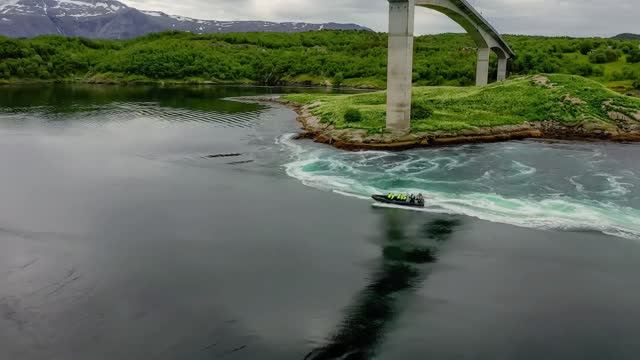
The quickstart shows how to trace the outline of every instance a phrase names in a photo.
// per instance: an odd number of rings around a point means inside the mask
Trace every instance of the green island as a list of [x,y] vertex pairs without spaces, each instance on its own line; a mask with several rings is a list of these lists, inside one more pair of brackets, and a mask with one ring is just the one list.
[[457,143],[480,142],[527,138],[557,138],[604,139],[622,141],[640,141],[640,99],[619,94],[592,80],[573,75],[550,74],[522,76],[484,87],[413,87],[411,132],[407,134],[393,134],[385,131],[386,92],[349,95],[298,94],[263,100],[275,101],[291,106],[297,111],[306,132],[301,137],[312,137],[317,141],[348,149],[377,148],[406,148]]

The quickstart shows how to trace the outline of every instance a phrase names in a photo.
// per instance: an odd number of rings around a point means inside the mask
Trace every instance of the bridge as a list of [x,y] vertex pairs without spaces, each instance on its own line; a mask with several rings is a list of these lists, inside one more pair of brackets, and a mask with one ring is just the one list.
[[389,0],[389,33],[387,95],[387,129],[396,132],[405,132],[409,130],[410,124],[412,84],[413,50],[415,6],[425,7],[445,14],[465,29],[477,45],[477,59],[476,86],[484,86],[488,84],[489,74],[489,62],[491,50],[498,56],[498,68],[497,81],[504,81],[507,76],[507,65],[508,59],[514,57],[514,53],[493,26],[465,0]]

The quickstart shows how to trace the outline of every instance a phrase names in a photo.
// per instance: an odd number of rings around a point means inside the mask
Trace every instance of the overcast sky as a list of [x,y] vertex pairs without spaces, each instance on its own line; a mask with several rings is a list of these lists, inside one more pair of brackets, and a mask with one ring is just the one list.
[[[624,32],[640,33],[640,0],[468,0],[501,32],[507,34],[560,35],[579,36],[602,36],[607,37]],[[210,20],[257,20],[276,21],[357,23],[377,31],[387,31],[387,0],[122,0],[128,5],[143,10],[159,10],[170,14]],[[463,32],[463,30],[444,15],[428,9],[417,9],[416,18],[416,34],[427,34],[447,32]]]

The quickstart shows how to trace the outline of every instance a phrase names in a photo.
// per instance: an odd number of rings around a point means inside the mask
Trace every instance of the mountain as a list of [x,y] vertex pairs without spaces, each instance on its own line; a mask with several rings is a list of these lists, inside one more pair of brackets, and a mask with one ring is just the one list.
[[640,34],[624,33],[622,34],[617,35],[613,37],[612,38],[612,39],[619,40],[640,40]]
[[201,20],[167,14],[155,11],[141,11],[114,0],[0,0],[0,35],[12,37],[31,37],[47,34],[59,34],[67,36],[80,36],[90,38],[123,39],[140,36],[148,33],[169,30],[189,31],[195,33],[248,32],[298,32],[316,30],[363,30],[370,31],[370,29],[353,24],[340,24],[334,23],[316,24],[287,22],[281,23],[258,21],[225,21]]

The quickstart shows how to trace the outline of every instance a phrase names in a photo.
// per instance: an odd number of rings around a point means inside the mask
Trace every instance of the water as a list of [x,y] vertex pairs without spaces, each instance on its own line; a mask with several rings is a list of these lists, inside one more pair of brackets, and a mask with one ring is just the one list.
[[[0,359],[425,359],[635,359],[640,353],[640,290],[636,284],[640,260],[637,145],[517,142],[392,153],[347,153],[307,141],[292,141],[287,134],[298,131],[294,113],[284,108],[225,101],[224,97],[307,90],[207,87],[168,87],[25,86],[0,88]],[[432,205],[423,212],[375,207],[366,198],[371,191],[423,191]]]
[[365,197],[373,193],[423,193],[428,198],[429,208],[424,211],[469,215],[486,220],[534,228],[572,230],[592,230],[640,241],[640,177],[639,146],[626,144],[551,142],[530,141],[449,147],[445,148],[408,151],[400,153],[382,152],[348,153],[322,147],[303,146],[289,141],[287,143],[297,155],[297,161],[287,164],[287,173],[314,187]]

